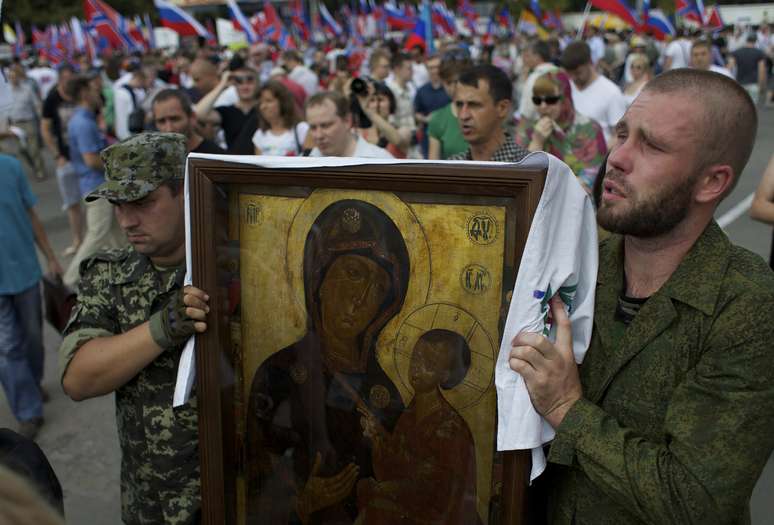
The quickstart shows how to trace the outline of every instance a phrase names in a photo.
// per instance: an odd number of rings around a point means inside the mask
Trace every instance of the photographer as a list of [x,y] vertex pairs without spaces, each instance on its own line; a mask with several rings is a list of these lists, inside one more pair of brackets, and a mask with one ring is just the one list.
[[396,158],[406,158],[413,134],[413,129],[406,127],[397,127],[392,123],[396,106],[396,101],[393,93],[384,83],[356,79],[350,84],[351,96],[355,98],[360,109],[367,118],[369,125],[362,121],[357,123],[357,133],[367,141],[387,150]]
[[[233,154],[252,154],[253,150],[250,140],[257,127],[258,121],[257,98],[257,72],[246,64],[242,58],[237,56],[230,63],[227,70],[222,74],[220,82],[194,106],[194,112],[198,115],[207,115],[212,108],[219,113],[221,118],[221,125],[224,132],[228,153]],[[213,107],[215,102],[224,90],[232,85],[236,87],[238,98],[237,102],[232,105]],[[247,142],[247,151],[238,151],[238,146],[243,142]],[[248,137],[246,141],[238,140],[240,135]],[[246,126],[253,128],[245,130]]]

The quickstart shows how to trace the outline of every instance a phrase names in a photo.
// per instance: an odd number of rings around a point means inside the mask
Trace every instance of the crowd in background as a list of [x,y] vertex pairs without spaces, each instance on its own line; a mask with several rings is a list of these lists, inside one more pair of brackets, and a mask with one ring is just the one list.
[[[185,136],[188,152],[211,154],[518,161],[533,151],[546,151],[565,161],[589,193],[604,163],[618,122],[651,77],[677,67],[709,70],[735,79],[759,106],[774,105],[771,75],[774,46],[773,25],[755,27],[727,27],[713,33],[682,29],[667,43],[627,31],[603,31],[590,27],[579,40],[570,32],[556,32],[545,40],[521,33],[486,44],[460,37],[439,41],[436,52],[429,53],[421,46],[408,47],[401,41],[373,41],[357,49],[343,43],[282,50],[266,42],[235,50],[187,42],[180,49],[131,54],[116,53],[92,60],[82,54],[52,68],[43,58],[17,59],[4,65],[12,96],[12,107],[0,119],[0,150],[21,160],[29,180],[56,178],[72,241],[62,254],[53,253],[36,216],[31,217],[36,242],[42,247],[50,273],[60,274],[67,286],[77,290],[80,263],[100,250],[127,245],[125,232],[118,226],[111,203],[106,198],[87,202],[83,199],[106,180],[100,153],[109,145],[145,131],[177,132]],[[35,322],[39,326],[40,297],[29,299]],[[33,438],[43,419],[20,430],[23,435]],[[31,208],[35,198],[25,193],[25,207]],[[43,158],[53,157],[53,173]],[[70,259],[65,267],[59,266],[59,257]],[[21,421],[33,421],[21,413],[14,414]],[[36,372],[42,375],[42,356]],[[32,343],[43,348],[39,337]]]
[[[360,48],[331,44],[284,50],[263,42],[235,51],[186,41],[180,49],[128,54],[117,53],[92,60],[82,54],[51,68],[43,58],[16,59],[6,66],[14,103],[2,122],[0,149],[22,158],[31,177],[47,177],[42,151],[45,147],[54,157],[62,204],[69,221],[72,241],[63,255],[72,257],[64,282],[77,287],[79,262],[101,248],[117,246],[122,241],[107,202],[84,203],[81,199],[105,178],[98,153],[109,144],[146,130],[173,131],[185,134],[190,152],[221,154],[318,155],[443,159],[518,160],[527,152],[545,150],[564,160],[589,190],[604,159],[614,126],[648,80],[662,71],[684,67],[707,69],[735,78],[760,104],[773,104],[769,81],[774,42],[770,24],[752,28],[728,27],[714,33],[680,29],[672,41],[664,42],[629,32],[602,31],[590,26],[579,41],[568,32],[556,32],[545,40],[520,33],[487,45],[461,37],[444,39],[430,55],[419,44],[408,50],[400,41],[375,41]],[[482,111],[477,100],[458,100],[459,77],[472,67],[489,65],[488,73],[473,75],[489,87],[482,92],[492,111]],[[506,156],[495,155],[504,140],[510,144]]]

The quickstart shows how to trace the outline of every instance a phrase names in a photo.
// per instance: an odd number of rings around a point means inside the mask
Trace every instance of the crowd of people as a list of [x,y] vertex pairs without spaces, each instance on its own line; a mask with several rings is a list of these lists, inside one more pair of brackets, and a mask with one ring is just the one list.
[[[765,350],[766,304],[774,300],[771,276],[754,260],[727,243],[711,218],[717,205],[733,188],[752,150],[756,107],[773,103],[770,79],[774,40],[770,24],[756,28],[727,28],[714,34],[682,29],[668,44],[628,32],[587,31],[583,40],[561,31],[544,40],[520,34],[485,45],[459,37],[441,41],[435,53],[382,40],[354,50],[344,44],[281,50],[263,42],[235,51],[205,46],[134,54],[117,53],[92,61],[82,55],[52,68],[40,59],[16,59],[6,67],[13,102],[0,131],[3,194],[11,196],[0,226],[14,257],[0,256],[0,341],[3,345],[0,379],[23,436],[33,440],[43,425],[42,350],[37,244],[48,261],[48,270],[80,295],[61,348],[63,389],[76,401],[115,392],[122,457],[123,520],[127,523],[195,522],[199,503],[196,409],[191,403],[173,412],[170,402],[181,347],[192,334],[207,330],[208,294],[182,283],[185,250],[181,181],[186,154],[320,156],[518,162],[531,152],[547,151],[565,162],[599,206],[600,226],[618,236],[601,248],[611,300],[596,310],[605,335],[596,335],[580,377],[567,345],[569,329],[562,309],[551,306],[562,333],[556,342],[524,335],[514,341],[510,366],[524,377],[536,408],[559,433],[548,460],[555,462],[552,512],[591,519],[597,512],[626,523],[642,519],[691,521],[714,512],[735,517],[773,446],[766,425],[774,424],[774,396],[759,374],[774,368]],[[666,353],[690,347],[678,360],[648,355],[668,376],[647,376],[657,384],[640,385],[639,368],[606,378],[604,369],[635,316],[657,325],[664,316],[681,319],[653,343],[640,333],[641,345]],[[53,252],[34,210],[35,198],[27,181],[56,177],[71,243],[60,255]],[[710,445],[703,439],[713,401],[734,412],[733,425],[752,425],[754,437],[736,444],[731,426]],[[738,335],[753,357],[727,362],[735,320],[753,315],[759,328]],[[616,395],[649,399],[650,414],[640,419]],[[703,278],[700,261],[712,261],[717,280],[693,293]],[[739,381],[753,386],[748,403],[736,398]],[[663,425],[684,449],[673,449],[661,442]],[[631,443],[623,424],[642,432],[644,446]],[[581,509],[575,499],[581,490],[591,503]],[[667,453],[675,473],[659,470]],[[43,151],[53,157],[54,173],[48,173]],[[733,467],[719,460],[724,455],[739,459]],[[695,127],[706,128],[708,136],[696,140]],[[679,98],[683,112],[667,117]],[[627,476],[630,461],[643,476]],[[738,273],[750,274],[754,292]],[[724,366],[733,367],[734,377],[723,375]],[[669,297],[681,302],[675,315]],[[539,374],[561,379],[546,383]]]

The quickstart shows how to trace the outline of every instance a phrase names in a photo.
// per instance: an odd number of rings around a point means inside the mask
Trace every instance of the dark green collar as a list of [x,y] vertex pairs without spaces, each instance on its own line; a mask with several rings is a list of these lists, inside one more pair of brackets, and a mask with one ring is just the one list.
[[[656,294],[663,295],[688,305],[710,316],[714,311],[722,280],[729,262],[731,245],[725,234],[713,219],[707,226],[676,270],[669,279]],[[623,254],[624,250],[623,235],[612,235],[600,244],[598,284],[613,287],[620,291],[623,284]]]

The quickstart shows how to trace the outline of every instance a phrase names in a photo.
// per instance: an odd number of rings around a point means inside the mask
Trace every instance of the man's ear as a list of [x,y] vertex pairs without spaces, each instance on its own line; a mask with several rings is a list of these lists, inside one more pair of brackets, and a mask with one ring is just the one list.
[[695,187],[695,200],[701,203],[714,202],[719,202],[725,195],[728,190],[732,185],[736,176],[732,167],[724,164],[708,166],[703,170]]
[[503,99],[496,103],[496,108],[498,116],[502,121],[511,113],[511,109],[512,105],[511,101],[507,99]]

